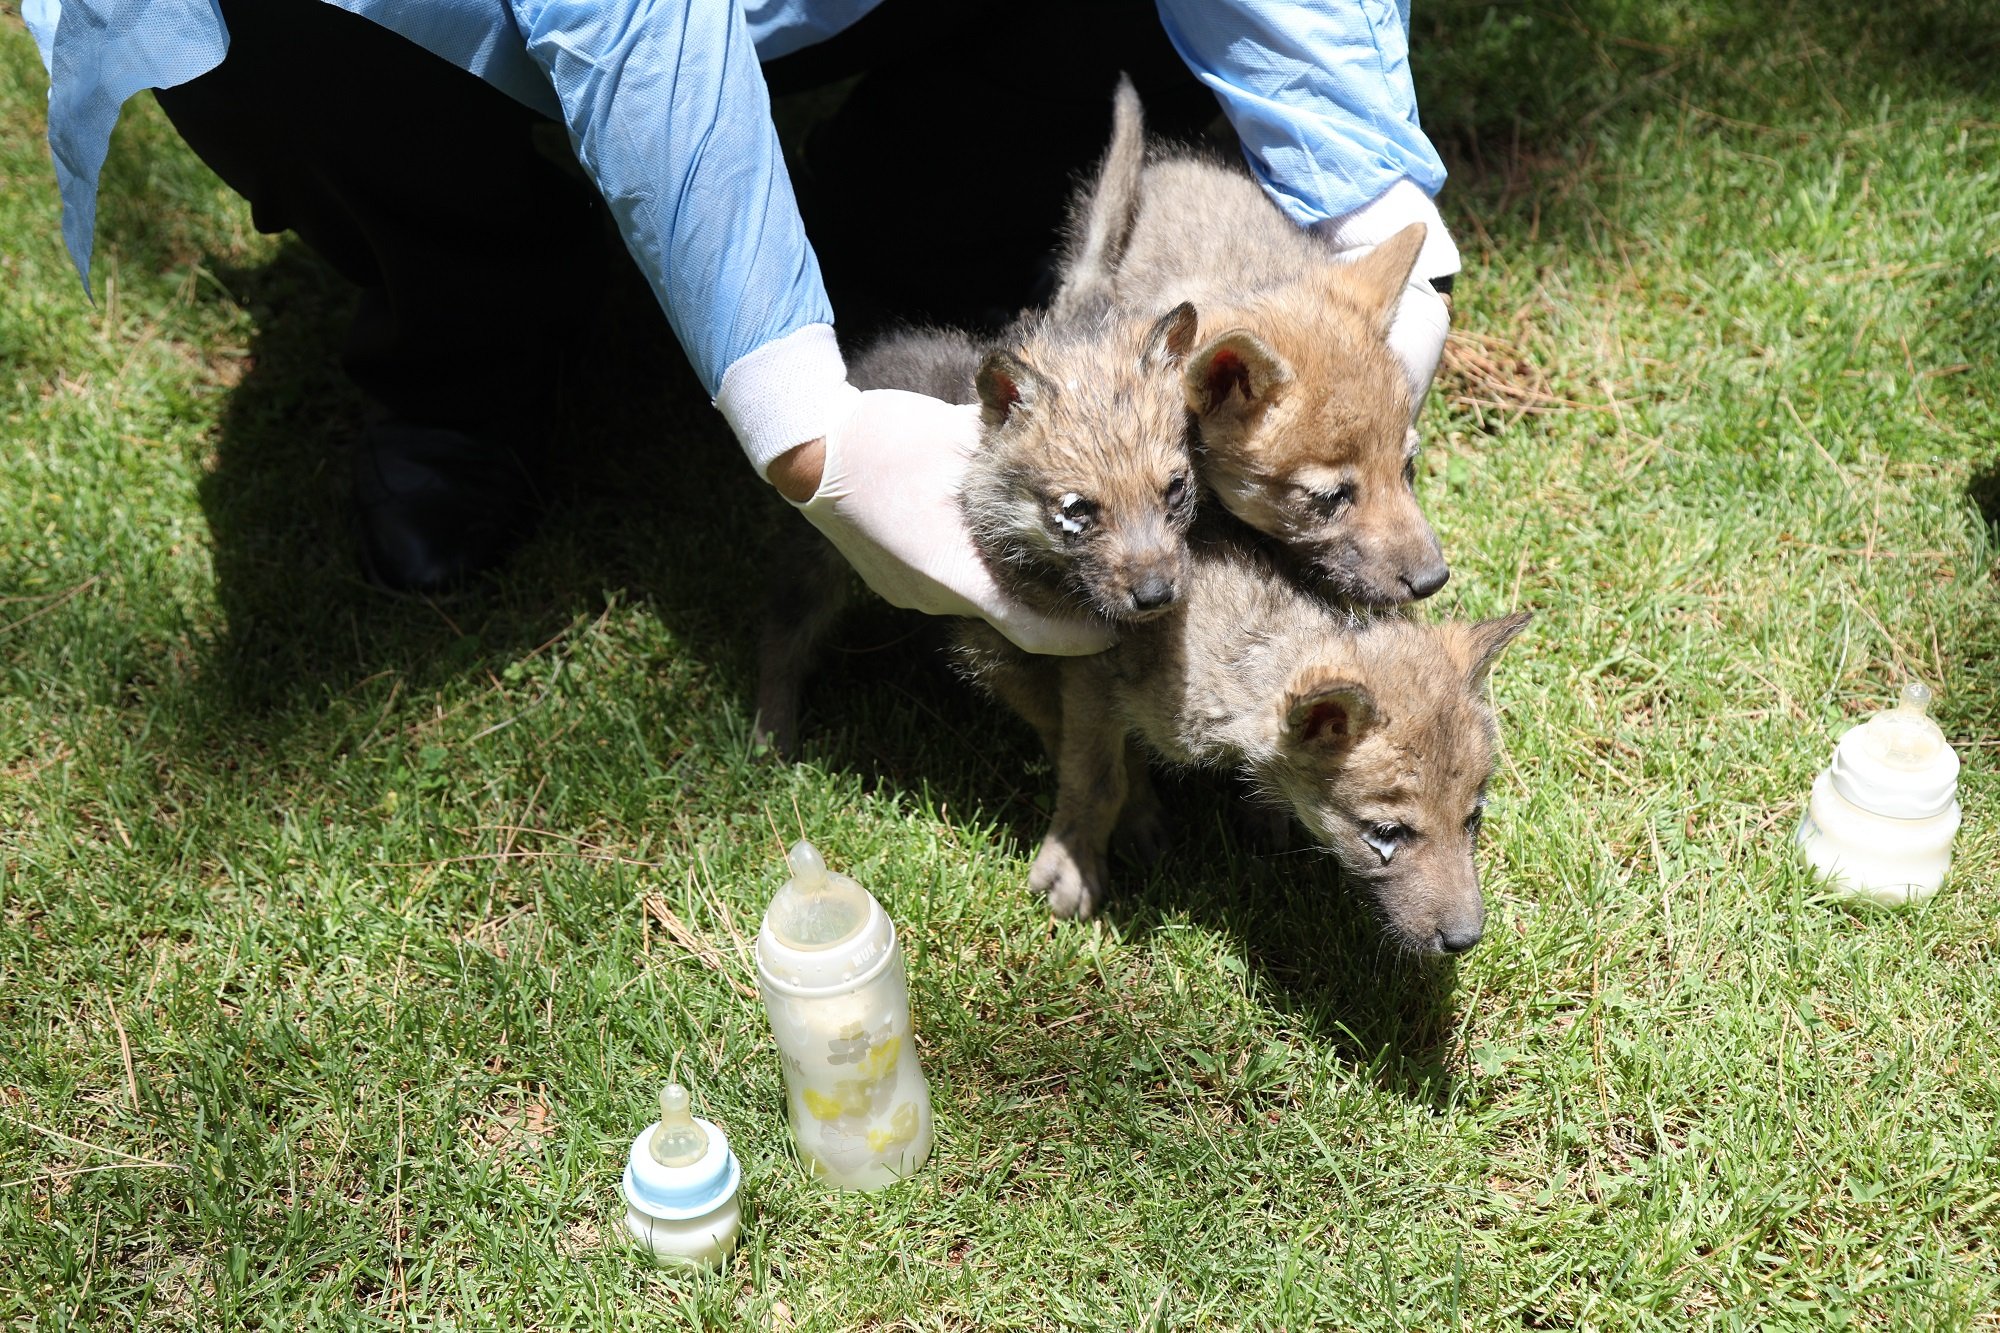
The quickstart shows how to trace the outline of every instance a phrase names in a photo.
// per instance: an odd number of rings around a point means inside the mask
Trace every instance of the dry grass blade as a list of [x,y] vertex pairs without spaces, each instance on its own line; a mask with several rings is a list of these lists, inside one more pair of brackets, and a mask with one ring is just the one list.
[[1454,330],[1447,341],[1438,375],[1446,400],[1455,406],[1488,408],[1516,414],[1535,414],[1566,410],[1614,411],[1614,404],[1584,402],[1556,395],[1548,389],[1546,376],[1523,352],[1493,334],[1480,331]]
[[125,1076],[132,1106],[135,1111],[140,1108],[140,1100],[133,1057],[129,1039],[114,1001],[108,994],[106,1000],[119,1041]]
[[662,895],[650,894],[643,899],[643,906],[648,917],[657,922],[678,946],[710,970],[719,974],[740,995],[753,1001],[759,998],[758,991],[738,977],[715,946],[692,929],[671,910]]

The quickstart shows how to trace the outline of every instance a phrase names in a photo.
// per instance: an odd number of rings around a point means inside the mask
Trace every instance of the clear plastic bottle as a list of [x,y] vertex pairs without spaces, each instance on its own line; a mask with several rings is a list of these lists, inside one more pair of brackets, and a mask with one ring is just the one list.
[[756,947],[761,992],[780,1051],[792,1132],[802,1157],[816,1173],[845,1188],[874,1189],[896,1182],[923,1166],[932,1145],[932,1115],[928,1089],[913,1040],[904,963],[893,923],[873,896],[848,877],[829,871],[817,850],[802,840],[787,855],[792,877],[774,896],[764,916]]
[[632,1143],[622,1184],[627,1227],[636,1244],[650,1251],[655,1260],[665,1265],[712,1269],[720,1267],[736,1245],[741,1219],[738,1191],[741,1170],[722,1130],[712,1122],[691,1115],[689,1093],[677,1083],[668,1085],[660,1094],[661,1119],[647,1127]]
[[1818,776],[1796,838],[1809,865],[1826,876],[1829,887],[1846,896],[1894,906],[1925,900],[1937,892],[1949,867],[1953,840],[1962,816],[1955,794],[1960,761],[1944,735],[1927,714],[1932,692],[1919,682],[1904,686],[1898,707],[1879,713],[1845,733],[1837,745],[1831,765]]

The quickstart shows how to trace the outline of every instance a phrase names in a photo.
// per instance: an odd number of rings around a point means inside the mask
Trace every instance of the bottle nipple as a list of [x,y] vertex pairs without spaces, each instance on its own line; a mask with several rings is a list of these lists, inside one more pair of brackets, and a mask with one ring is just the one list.
[[1934,693],[1922,682],[1912,681],[1901,689],[1897,706],[1879,717],[1885,735],[1882,756],[1886,762],[1901,767],[1916,767],[1927,763],[1936,752],[1942,733],[1926,715]]
[[652,1158],[664,1167],[683,1167],[698,1161],[707,1151],[709,1137],[693,1120],[690,1109],[691,1099],[686,1089],[677,1083],[670,1083],[662,1089],[659,1100],[661,1115],[659,1126],[652,1135],[648,1147]]
[[778,891],[767,912],[767,922],[780,943],[792,949],[821,950],[847,940],[861,930],[869,918],[871,901],[865,890],[844,876],[829,872],[822,856],[809,841],[800,840],[786,855],[793,878]]
[[795,883],[809,891],[818,889],[827,876],[825,861],[814,845],[807,840],[800,840],[789,849],[786,859]]

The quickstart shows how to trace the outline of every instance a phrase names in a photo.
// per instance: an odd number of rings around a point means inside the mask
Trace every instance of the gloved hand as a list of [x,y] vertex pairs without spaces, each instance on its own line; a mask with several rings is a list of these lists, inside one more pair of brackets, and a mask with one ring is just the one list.
[[923,395],[893,390],[860,392],[846,421],[826,436],[818,490],[797,508],[836,547],[873,590],[895,605],[934,614],[983,618],[1016,645],[1029,652],[1078,656],[1103,650],[1114,641],[1110,630],[1100,622],[1053,618],[1032,610],[1001,591],[972,545],[955,496],[978,439],[979,406],[947,404]]
[[1460,256],[1433,202],[1411,182],[1404,179],[1376,201],[1352,213],[1314,225],[1309,229],[1341,257],[1359,258],[1415,220],[1426,223],[1425,240],[1397,310],[1388,341],[1404,369],[1411,389],[1413,420],[1432,383],[1449,330],[1450,306],[1431,280],[1447,280],[1460,269]]
[[1411,389],[1412,420],[1421,408],[1435,375],[1449,331],[1450,307],[1445,297],[1439,294],[1429,281],[1413,274],[1397,308],[1388,339],[1390,349],[1402,364]]

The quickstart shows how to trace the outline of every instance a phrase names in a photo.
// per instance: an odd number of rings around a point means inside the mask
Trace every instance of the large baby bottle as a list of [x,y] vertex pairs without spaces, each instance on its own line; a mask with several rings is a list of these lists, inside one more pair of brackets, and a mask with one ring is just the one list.
[[791,1128],[801,1155],[815,1172],[846,1188],[875,1189],[905,1177],[925,1163],[933,1139],[929,1093],[913,1041],[904,964],[894,926],[878,902],[854,880],[830,871],[812,844],[800,840],[787,855],[792,876],[770,902],[755,946],[761,991],[781,1055]]
[[1960,761],[1937,725],[1926,715],[1932,692],[1920,683],[1905,685],[1897,708],[1878,713],[1846,733],[1838,743],[1831,765],[1817,777],[1797,838],[1809,865],[1826,875],[1829,886],[1844,895],[1892,906],[1925,900],[1938,890],[1950,862],[1952,842],[1962,817],[1955,793]]

